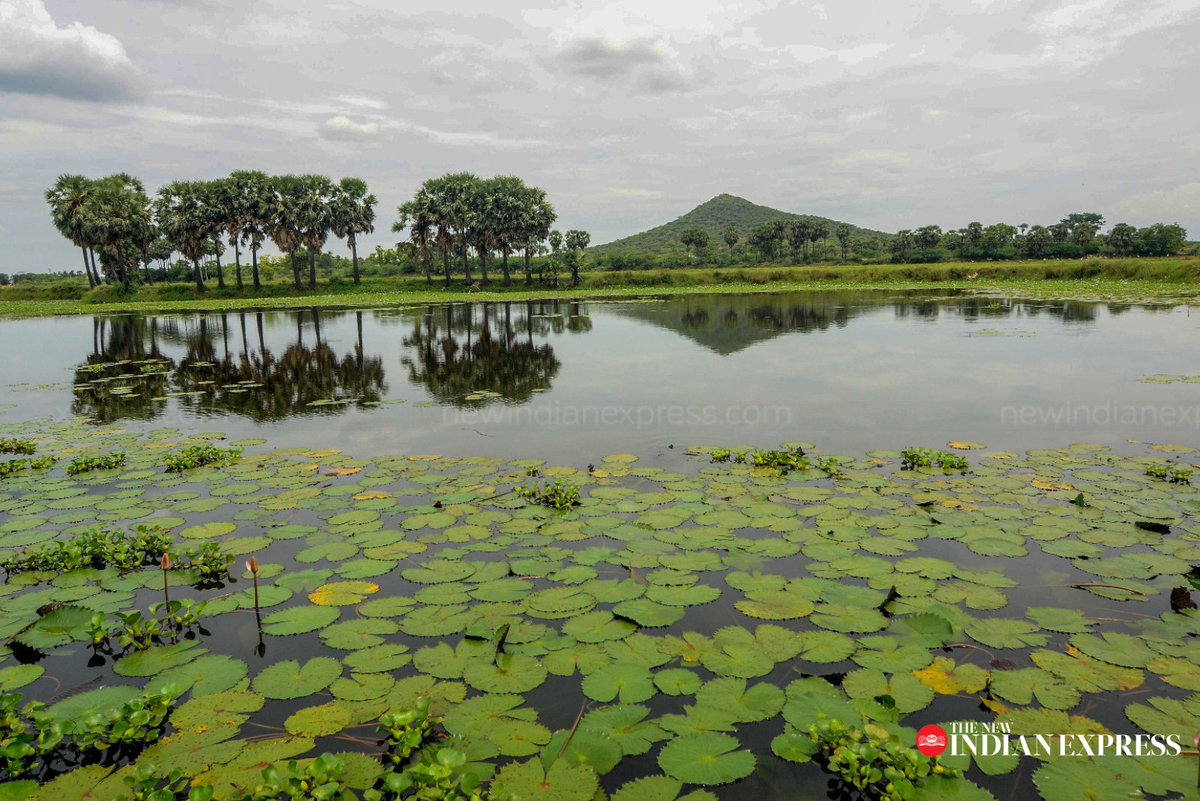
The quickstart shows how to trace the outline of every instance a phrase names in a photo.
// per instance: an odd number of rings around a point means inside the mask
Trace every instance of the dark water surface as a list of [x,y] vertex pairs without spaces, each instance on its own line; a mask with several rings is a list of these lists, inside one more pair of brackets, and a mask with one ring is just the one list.
[[[617,451],[667,459],[670,447],[737,444],[763,446],[801,439],[844,454],[970,439],[1014,451],[1090,440],[1114,446],[1130,440],[1196,442],[1200,437],[1200,382],[1145,383],[1153,375],[1200,375],[1200,319],[1190,309],[904,293],[847,291],[751,295],[706,295],[656,301],[459,304],[359,311],[306,310],[163,316],[77,317],[0,321],[5,367],[0,403],[13,404],[6,418],[83,415],[108,423],[226,431],[232,438],[262,436],[278,446],[337,447],[360,456],[395,453],[537,457],[577,466]],[[162,372],[143,375],[143,360],[161,360]]]

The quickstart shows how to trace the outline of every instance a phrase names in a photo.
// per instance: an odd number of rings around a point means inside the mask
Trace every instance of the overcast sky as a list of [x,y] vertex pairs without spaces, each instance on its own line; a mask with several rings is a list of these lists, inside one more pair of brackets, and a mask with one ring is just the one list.
[[949,0],[942,4],[863,0],[733,2],[722,0],[588,2],[369,0],[318,3],[265,0],[0,0],[0,271],[76,268],[80,257],[53,229],[41,194],[60,172],[134,172],[152,189],[173,178],[212,178],[240,168],[362,176],[381,200],[375,243],[390,241],[395,209],[427,177],[453,170],[516,174],[548,190],[563,227],[586,227],[597,244],[671,220],[720,191],[790,211],[819,214],[889,231],[935,222],[949,229],[972,221],[1053,222],[1071,210],[1096,210],[1113,222],[1179,222],[1200,238],[1200,106],[1194,95],[1200,67],[1200,0]]

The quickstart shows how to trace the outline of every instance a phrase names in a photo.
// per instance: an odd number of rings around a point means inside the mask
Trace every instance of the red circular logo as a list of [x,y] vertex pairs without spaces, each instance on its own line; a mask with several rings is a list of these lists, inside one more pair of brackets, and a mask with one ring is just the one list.
[[936,757],[945,752],[948,746],[948,738],[946,732],[939,726],[931,724],[920,728],[916,738],[916,749],[922,754],[928,757]]

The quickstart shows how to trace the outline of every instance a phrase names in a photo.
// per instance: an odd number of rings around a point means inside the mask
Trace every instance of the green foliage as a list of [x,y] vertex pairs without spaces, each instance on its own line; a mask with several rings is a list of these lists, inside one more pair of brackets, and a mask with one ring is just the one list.
[[845,785],[882,801],[907,801],[915,797],[923,780],[931,776],[957,777],[960,773],[922,755],[916,749],[903,745],[899,738],[878,726],[868,723],[860,729],[834,719],[822,718],[808,728],[808,735],[815,743],[827,769],[838,775]]
[[44,470],[52,468],[58,459],[53,456],[45,456],[32,459],[17,459],[0,461],[0,479],[6,478],[15,473],[27,470]]
[[115,469],[125,464],[126,456],[125,452],[114,452],[101,456],[87,456],[74,459],[66,466],[66,473],[73,476],[90,471]]
[[161,777],[159,768],[155,765],[138,763],[135,767],[133,773],[122,778],[127,789],[116,797],[115,801],[211,801],[214,789],[210,786],[188,787],[189,781],[182,768],[176,768],[165,777]]
[[22,696],[17,693],[4,693],[0,698],[0,778],[5,780],[37,775],[59,759],[74,763],[81,759],[134,754],[161,737],[166,719],[180,693],[177,688],[169,686],[158,691],[145,693],[131,698],[115,708],[91,712],[78,718],[59,719],[49,714],[44,704],[34,701],[21,707]]
[[540,505],[555,509],[562,510],[570,508],[580,503],[580,487],[556,479],[553,483],[544,485],[526,486],[519,486],[514,489],[517,494]]
[[935,451],[931,449],[915,447],[910,447],[901,451],[902,469],[937,467],[950,471],[967,472],[970,468],[969,462],[962,456],[944,451]]
[[803,448],[798,447],[790,450],[764,450],[751,452],[749,456],[751,465],[762,467],[769,467],[777,469],[782,473],[787,473],[793,470],[801,470],[808,469],[811,465],[804,452]]
[[242,448],[221,449],[207,443],[188,446],[180,450],[167,454],[165,461],[168,472],[180,472],[212,464],[229,464],[239,459],[242,453]]
[[431,737],[435,727],[441,722],[429,715],[429,697],[420,697],[412,708],[386,714],[380,718],[380,728],[384,735],[385,760],[395,765],[401,765]]
[[343,781],[346,768],[342,760],[331,754],[323,754],[313,760],[302,763],[292,760],[282,766],[272,765],[262,770],[262,781],[249,796],[244,797],[243,801],[334,801],[342,797],[347,788]]
[[1177,465],[1163,464],[1156,464],[1145,467],[1145,474],[1147,475],[1171,483],[1180,484],[1189,484],[1191,477],[1195,471],[1189,467]]
[[817,459],[816,467],[832,478],[840,478],[843,474],[839,460],[835,457],[823,457]]
[[711,452],[711,461],[714,463],[721,463],[730,461],[732,454],[731,449],[725,448],[721,448],[715,449]]
[[85,567],[100,568],[111,566],[124,570],[130,570],[158,562],[170,547],[171,538],[155,528],[147,526],[136,526],[132,532],[93,529],[76,534],[70,538],[15,554],[0,561],[0,566],[9,575],[30,571],[40,571],[62,573]]
[[33,441],[15,438],[0,438],[0,453],[24,455],[33,455],[36,451],[36,445]]

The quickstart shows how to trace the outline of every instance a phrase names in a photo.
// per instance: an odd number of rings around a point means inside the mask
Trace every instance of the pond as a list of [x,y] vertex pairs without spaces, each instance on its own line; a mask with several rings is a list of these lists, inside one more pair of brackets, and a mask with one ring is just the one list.
[[[643,302],[547,302],[453,305],[346,312],[312,310],[157,317],[57,318],[0,322],[7,355],[0,404],[14,404],[10,417],[83,415],[107,423],[220,429],[233,437],[262,436],[281,446],[338,447],[362,456],[401,453],[538,457],[579,466],[616,450],[653,460],[669,458],[669,450],[699,445],[765,445],[796,439],[816,442],[828,451],[853,453],[963,438],[1019,450],[1080,442],[1163,441],[1199,433],[1200,371],[1195,349],[1200,322],[1186,305],[1168,308],[1073,302],[1026,301],[925,293],[832,292],[725,296],[707,295]],[[157,361],[130,371],[127,362]]]
[[[1200,556],[1200,499],[1192,483],[1199,395],[1191,310],[939,295],[850,292],[684,298],[624,303],[534,303],[0,322],[7,348],[0,428],[0,551],[5,704],[49,703],[3,722],[0,799],[131,799],[131,788],[210,787],[215,799],[278,798],[261,773],[269,764],[333,753],[330,781],[357,794],[381,785],[381,750],[403,766],[454,750],[499,798],[634,801],[858,797],[831,770],[831,719],[908,754],[926,724],[960,733],[951,750],[978,743],[983,724],[1017,735],[1071,736],[1093,750],[1107,733],[1133,736],[1140,754],[1083,757],[943,754],[948,775],[915,777],[915,799],[1194,797],[1196,758],[1154,751],[1169,738],[1188,749],[1200,725],[1200,619],[1192,599]],[[381,716],[427,705],[435,720],[411,757],[379,733]],[[156,709],[124,740],[113,733],[141,703]]]

